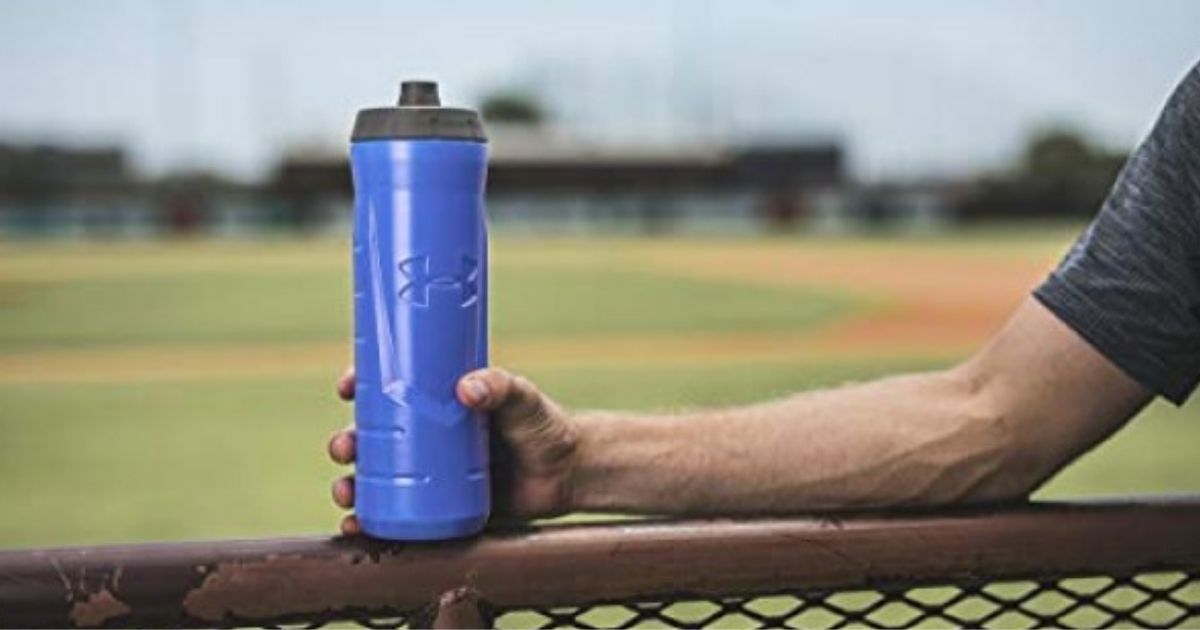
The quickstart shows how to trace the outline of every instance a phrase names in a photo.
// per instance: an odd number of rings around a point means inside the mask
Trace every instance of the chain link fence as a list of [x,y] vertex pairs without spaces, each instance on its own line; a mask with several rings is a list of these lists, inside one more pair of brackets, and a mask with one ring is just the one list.
[[846,627],[891,628],[965,627],[970,628],[1093,628],[1121,626],[1147,628],[1200,627],[1200,573],[1173,572],[1123,577],[1108,576],[1051,580],[965,584],[892,590],[784,593],[766,596],[631,603],[529,610],[507,610],[494,619],[499,628],[842,628]]
[[[926,586],[903,589],[795,592],[702,599],[683,597],[652,602],[636,601],[535,609],[493,609],[483,603],[482,620],[500,629],[548,629],[711,628],[734,629],[771,628],[817,629],[832,628],[986,628],[1007,629],[1030,628],[1200,628],[1200,571],[1139,574],[1132,576],[1094,576],[1052,580],[964,583],[951,586]],[[412,627],[414,621],[423,626],[421,616],[401,615],[391,618],[357,619],[357,625],[375,629]],[[326,624],[312,621],[300,627],[316,628]]]

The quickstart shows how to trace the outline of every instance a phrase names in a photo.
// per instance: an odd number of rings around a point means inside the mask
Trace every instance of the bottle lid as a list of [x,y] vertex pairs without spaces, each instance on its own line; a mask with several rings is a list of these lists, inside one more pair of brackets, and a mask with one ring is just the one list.
[[396,106],[364,109],[358,112],[351,137],[352,141],[388,139],[448,139],[487,142],[479,113],[470,109],[446,107],[441,105],[436,82],[410,80],[401,83],[400,95]]

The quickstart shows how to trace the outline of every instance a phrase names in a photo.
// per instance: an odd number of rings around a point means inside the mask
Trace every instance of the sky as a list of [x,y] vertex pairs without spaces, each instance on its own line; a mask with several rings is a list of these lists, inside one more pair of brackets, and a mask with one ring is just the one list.
[[0,0],[0,141],[127,146],[137,168],[152,173],[198,167],[252,180],[268,173],[282,151],[342,152],[357,108],[390,103],[401,77],[435,78],[442,83],[443,102],[472,105],[492,91],[515,88],[539,94],[563,130],[596,141],[620,143],[842,141],[854,172],[861,178],[952,176],[1001,166],[1014,157],[1030,132],[1052,126],[1072,125],[1113,148],[1131,147],[1144,135],[1175,84],[1200,57],[1200,3],[1189,0],[1085,0],[784,2],[776,0],[608,0],[604,2],[328,1],[152,0]]

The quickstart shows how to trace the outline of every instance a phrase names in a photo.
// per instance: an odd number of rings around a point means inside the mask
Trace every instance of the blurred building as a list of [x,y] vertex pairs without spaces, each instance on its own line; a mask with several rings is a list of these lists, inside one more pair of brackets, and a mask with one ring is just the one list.
[[247,223],[271,223],[263,217],[279,206],[256,186],[245,185],[208,173],[176,173],[150,181],[131,170],[125,151],[118,147],[64,147],[48,145],[0,145],[0,236],[128,237],[240,230]]
[[95,226],[105,229],[120,225],[138,214],[138,208],[144,205],[144,190],[130,171],[125,153],[118,147],[85,148],[65,148],[46,145],[0,145],[0,229],[10,233],[49,234]]
[[[684,230],[785,229],[801,224],[820,207],[840,200],[848,184],[842,148],[832,143],[731,147],[711,145],[633,146],[606,146],[585,144],[540,128],[493,129],[488,179],[488,206],[491,219],[497,226],[544,231],[635,231],[653,233]],[[344,156],[317,157],[309,155],[284,159],[266,186],[273,196],[287,200],[301,217],[320,222],[337,220],[350,201],[349,165]]]
[[[844,153],[837,143],[823,142],[759,145],[673,144],[610,145],[588,144],[547,127],[495,125],[492,132],[487,205],[492,225],[504,230],[547,232],[781,232],[799,229],[834,231],[849,229],[903,230],[936,228],[960,220],[1046,219],[1087,216],[1097,210],[1125,155],[1096,149],[1078,137],[1060,132],[1034,137],[1025,157],[1011,169],[970,179],[856,182],[848,175]],[[122,149],[0,145],[0,236],[130,236],[194,233],[236,235],[285,230],[300,233],[347,232],[351,225],[352,185],[346,153],[307,152],[283,157],[264,182],[239,183],[208,172],[176,173],[157,179],[143,179],[131,170]]]

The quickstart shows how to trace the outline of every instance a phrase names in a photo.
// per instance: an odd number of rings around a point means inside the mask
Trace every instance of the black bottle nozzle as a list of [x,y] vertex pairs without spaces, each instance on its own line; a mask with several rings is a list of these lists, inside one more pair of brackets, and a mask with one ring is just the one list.
[[437,83],[433,81],[403,81],[401,85],[400,97],[398,102],[398,106],[425,106],[434,107],[441,106]]

